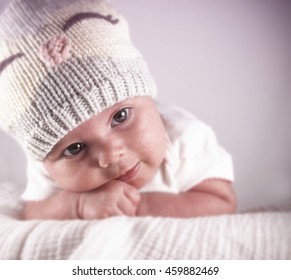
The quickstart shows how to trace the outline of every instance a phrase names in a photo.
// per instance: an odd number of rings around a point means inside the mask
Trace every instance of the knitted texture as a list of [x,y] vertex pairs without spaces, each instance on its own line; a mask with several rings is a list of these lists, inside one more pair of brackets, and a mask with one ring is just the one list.
[[140,53],[132,44],[129,35],[128,26],[124,18],[111,7],[107,2],[99,0],[16,0],[8,6],[0,16],[0,124],[1,128],[17,139],[29,155],[38,160],[43,160],[57,142],[61,139],[70,131],[85,121],[109,107],[128,98],[140,96],[156,97],[156,86]]

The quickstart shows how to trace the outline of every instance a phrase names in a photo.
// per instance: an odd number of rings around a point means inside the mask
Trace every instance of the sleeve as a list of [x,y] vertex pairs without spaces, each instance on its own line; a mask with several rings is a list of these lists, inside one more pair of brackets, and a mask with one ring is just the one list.
[[26,187],[24,191],[20,197],[25,201],[31,201],[42,200],[51,196],[58,192],[59,190],[54,180],[49,177],[49,175],[45,169],[42,162],[37,161],[28,157],[27,168],[27,182]]
[[174,142],[174,147],[176,151],[176,159],[179,163],[176,173],[177,186],[180,191],[186,191],[203,181],[209,179],[220,179],[230,181],[234,180],[233,168],[231,155],[218,144],[216,137],[212,129],[201,121],[193,118],[190,122],[189,118],[184,127],[180,133],[178,140]]

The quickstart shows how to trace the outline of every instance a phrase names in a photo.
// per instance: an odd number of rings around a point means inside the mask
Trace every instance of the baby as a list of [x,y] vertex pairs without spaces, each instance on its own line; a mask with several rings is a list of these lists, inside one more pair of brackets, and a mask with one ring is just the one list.
[[18,140],[27,154],[28,162],[28,182],[22,197],[25,202],[23,217],[27,219],[100,219],[118,215],[139,216],[190,217],[231,213],[235,212],[236,200],[232,188],[233,174],[231,157],[217,142],[214,134],[210,128],[190,114],[176,107],[159,104],[156,100],[156,87],[142,56],[130,41],[127,23],[108,3],[100,0],[16,0],[7,7],[0,17],[0,127]]

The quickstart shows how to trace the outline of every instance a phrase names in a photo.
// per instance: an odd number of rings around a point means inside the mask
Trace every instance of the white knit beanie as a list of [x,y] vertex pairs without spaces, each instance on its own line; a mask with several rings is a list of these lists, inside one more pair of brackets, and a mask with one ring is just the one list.
[[127,23],[108,3],[100,0],[16,0],[6,8],[0,17],[0,127],[18,140],[29,155],[38,160],[43,160],[57,142],[61,139],[70,131],[85,121],[109,107],[128,98],[140,96],[156,97],[156,88],[154,82],[142,57],[130,41]]

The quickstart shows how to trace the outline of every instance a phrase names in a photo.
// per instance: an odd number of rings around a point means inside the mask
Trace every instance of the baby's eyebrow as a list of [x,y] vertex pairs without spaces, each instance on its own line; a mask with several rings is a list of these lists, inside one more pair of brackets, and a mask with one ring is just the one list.
[[17,53],[17,54],[11,56],[0,62],[0,74],[2,73],[5,68],[15,60],[23,56],[25,54],[21,53]]
[[105,16],[100,14],[96,12],[84,12],[82,13],[78,13],[73,16],[66,21],[63,27],[63,31],[65,32],[70,28],[76,23],[85,19],[92,18],[103,19],[111,23],[112,24],[116,24],[120,20],[116,19],[112,19],[112,15],[109,15]]

